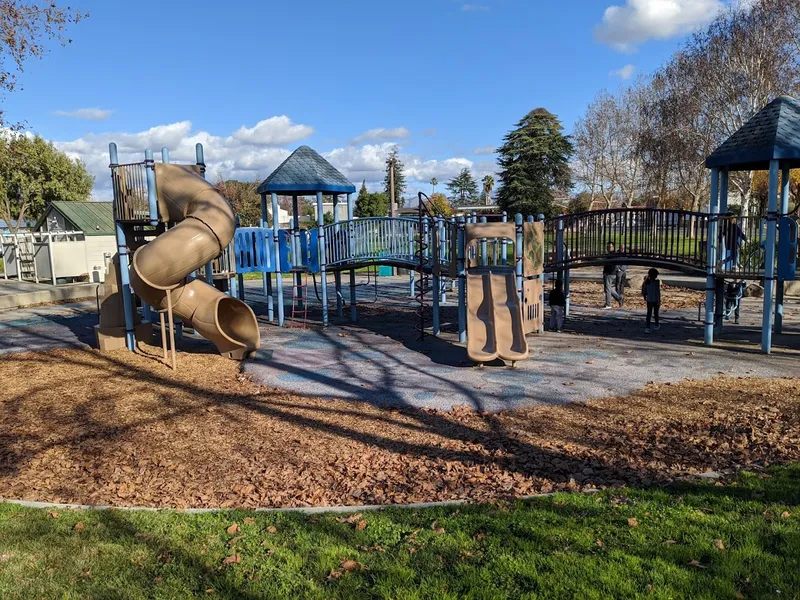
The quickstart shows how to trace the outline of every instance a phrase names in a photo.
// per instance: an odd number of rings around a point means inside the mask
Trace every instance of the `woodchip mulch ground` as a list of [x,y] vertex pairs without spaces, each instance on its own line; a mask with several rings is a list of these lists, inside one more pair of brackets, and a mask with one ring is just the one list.
[[542,406],[490,416],[463,409],[450,412],[381,409],[361,403],[307,399],[256,385],[240,374],[236,363],[211,354],[180,354],[177,374],[152,357],[158,350],[144,348],[151,356],[124,352],[102,354],[93,350],[64,350],[6,355],[0,362],[0,497],[74,503],[171,507],[238,507],[394,503],[465,498],[477,501],[533,493],[627,484],[648,485],[711,470],[756,468],[800,459],[800,380],[721,379],[672,385],[649,385],[636,395],[561,406]]
[[[662,309],[697,309],[699,303],[705,300],[705,295],[703,291],[664,285],[662,282]],[[603,306],[605,301],[602,283],[586,281],[572,281],[570,287],[570,299],[572,304],[588,307],[599,308]],[[646,304],[641,295],[640,290],[626,287],[624,297],[624,306],[628,308],[646,310]]]

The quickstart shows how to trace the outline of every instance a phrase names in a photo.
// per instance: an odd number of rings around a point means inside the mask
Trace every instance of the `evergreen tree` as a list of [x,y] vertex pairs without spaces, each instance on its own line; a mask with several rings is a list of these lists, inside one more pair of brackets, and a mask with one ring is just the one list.
[[394,177],[395,199],[399,208],[404,205],[403,195],[406,190],[406,182],[404,170],[404,164],[399,158],[399,150],[397,146],[393,146],[385,162],[386,168],[384,183],[384,191],[388,199],[391,198],[390,191],[390,165],[394,161]]
[[558,118],[544,108],[537,108],[526,115],[504,138],[504,143],[498,151],[500,168],[498,198],[499,207],[510,214],[521,213],[526,216],[542,213],[552,217],[556,212],[553,202],[553,190],[568,190],[571,186],[571,176],[569,161],[573,153],[573,147],[569,137],[563,134],[563,128]]
[[382,217],[387,215],[388,209],[388,196],[384,193],[369,193],[364,180],[360,189],[354,208],[354,216],[359,218],[370,217]]
[[463,205],[467,205],[470,201],[475,200],[478,196],[478,185],[474,177],[468,168],[463,168],[459,175],[450,180],[446,185],[453,197],[455,206]]

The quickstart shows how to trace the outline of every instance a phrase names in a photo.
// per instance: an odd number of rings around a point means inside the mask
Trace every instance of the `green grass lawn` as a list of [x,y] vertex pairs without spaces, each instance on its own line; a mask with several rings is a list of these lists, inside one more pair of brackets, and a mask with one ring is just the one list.
[[800,465],[771,469],[770,476],[744,475],[734,485],[719,487],[711,483],[695,483],[654,490],[616,490],[593,495],[567,494],[508,504],[411,510],[395,509],[356,516],[222,512],[197,516],[170,512],[80,511],[28,509],[9,504],[0,506],[0,598],[389,598],[398,599],[499,598],[800,598]]

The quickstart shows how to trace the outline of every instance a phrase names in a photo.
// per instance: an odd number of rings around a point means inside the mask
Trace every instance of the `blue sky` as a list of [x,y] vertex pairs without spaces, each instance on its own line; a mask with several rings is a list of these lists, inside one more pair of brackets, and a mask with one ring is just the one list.
[[722,0],[415,0],[393,3],[374,0],[217,1],[145,0],[133,4],[103,0],[75,0],[73,6],[89,12],[91,17],[69,30],[74,42],[66,48],[55,47],[44,60],[28,63],[21,79],[24,88],[4,101],[9,119],[27,121],[29,128],[85,161],[97,178],[95,197],[107,196],[107,143],[117,140],[124,159],[137,160],[145,146],[170,146],[173,160],[191,160],[195,141],[204,142],[213,177],[265,178],[292,149],[305,142],[324,154],[353,181],[367,180],[373,188],[380,182],[382,161],[391,143],[399,144],[410,175],[409,196],[435,175],[442,182],[467,165],[480,176],[494,170],[493,153],[507,130],[528,111],[541,105],[560,116],[568,132],[597,91],[622,85],[624,77],[650,72],[665,61],[688,32],[708,21],[723,5]]

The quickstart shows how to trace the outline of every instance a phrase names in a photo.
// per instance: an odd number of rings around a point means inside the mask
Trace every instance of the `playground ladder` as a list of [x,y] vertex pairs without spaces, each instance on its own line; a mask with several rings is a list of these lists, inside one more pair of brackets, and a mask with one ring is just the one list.
[[305,328],[307,323],[308,301],[308,285],[307,281],[308,277],[308,272],[303,272],[301,278],[302,284],[292,281],[292,309],[291,318],[294,323],[302,313],[302,320],[303,328]]

